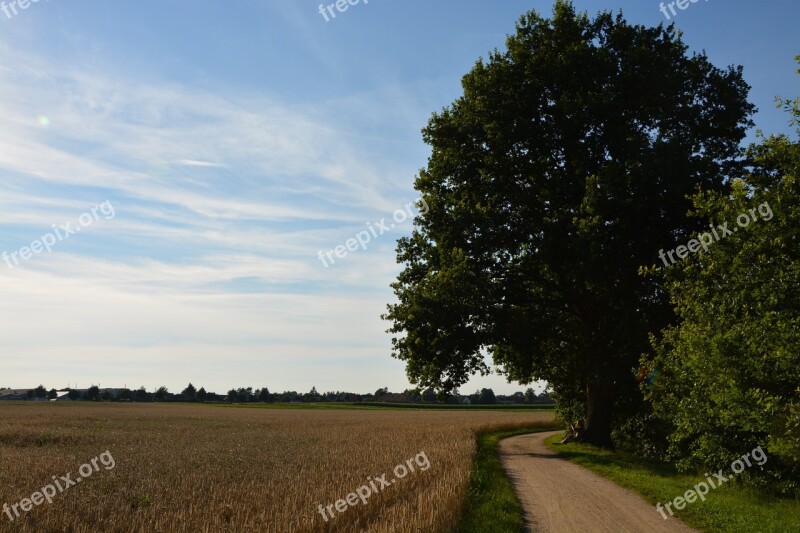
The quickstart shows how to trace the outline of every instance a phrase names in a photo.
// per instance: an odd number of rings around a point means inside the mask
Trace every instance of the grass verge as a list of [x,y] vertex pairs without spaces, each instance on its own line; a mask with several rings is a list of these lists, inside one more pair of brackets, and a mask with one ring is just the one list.
[[498,429],[476,433],[477,450],[473,465],[465,512],[457,532],[462,533],[505,533],[522,531],[523,523],[523,511],[510,481],[502,467],[497,451],[497,447],[500,440],[517,435],[537,432],[558,430],[563,425],[544,424],[523,427]]
[[[770,497],[756,490],[730,482],[710,491],[705,501],[697,500],[679,511],[672,507],[676,516],[691,526],[706,531],[739,533],[743,531],[780,533],[800,530],[800,500]],[[661,501],[662,506],[680,496],[700,482],[705,480],[705,476],[681,473],[668,463],[643,459],[623,452],[614,452],[583,444],[571,443],[564,445],[557,444],[562,435],[557,435],[544,440],[547,446],[560,455],[618,484],[639,494],[646,500],[654,505],[652,513],[657,513],[655,505]]]

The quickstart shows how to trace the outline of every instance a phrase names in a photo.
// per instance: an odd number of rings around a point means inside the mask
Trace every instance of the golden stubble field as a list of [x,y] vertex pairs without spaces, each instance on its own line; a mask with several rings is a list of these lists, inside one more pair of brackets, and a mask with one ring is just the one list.
[[[467,492],[476,428],[541,424],[552,420],[552,414],[532,412],[360,410],[289,410],[165,404],[25,404],[0,404],[0,504],[13,505],[68,473],[74,481],[81,465],[107,451],[114,457],[115,468],[108,470],[102,465],[90,476],[28,512],[11,522],[6,513],[0,514],[0,531],[74,532],[93,531],[113,532],[236,531],[290,532],[311,531],[430,532],[451,530],[458,521]],[[420,468],[366,499],[325,521],[317,506],[328,506],[383,474],[391,481],[395,467],[424,452],[430,466],[425,472]]]

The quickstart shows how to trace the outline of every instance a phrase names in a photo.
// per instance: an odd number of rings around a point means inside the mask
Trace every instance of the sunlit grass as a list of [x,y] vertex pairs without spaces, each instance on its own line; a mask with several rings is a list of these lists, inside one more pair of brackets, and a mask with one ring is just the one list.
[[[800,531],[800,501],[793,499],[780,499],[762,494],[757,491],[730,482],[708,492],[704,501],[697,500],[681,510],[673,509],[675,515],[689,525],[705,531],[738,533],[747,532],[776,533]],[[589,445],[570,443],[564,445],[556,444],[564,436],[558,435],[546,439],[545,443],[558,454],[614,482],[639,494],[654,505],[652,513],[658,514],[654,504],[670,502],[706,479],[701,475],[689,475],[679,472],[667,463],[645,460],[628,454],[599,449]]]

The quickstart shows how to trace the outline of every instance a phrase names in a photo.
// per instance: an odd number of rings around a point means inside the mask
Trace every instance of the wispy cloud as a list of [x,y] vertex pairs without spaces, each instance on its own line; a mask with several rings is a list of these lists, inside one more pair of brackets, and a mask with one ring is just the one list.
[[[177,366],[187,346],[217,346],[195,350],[198,365],[212,367],[222,348],[248,368],[294,360],[336,361],[369,356],[383,358],[376,368],[399,366],[388,358],[388,342],[380,318],[394,271],[393,235],[331,271],[323,268],[315,255],[414,198],[413,191],[398,201],[399,182],[409,183],[411,174],[392,176],[382,165],[380,153],[368,156],[355,132],[316,109],[295,109],[260,95],[229,97],[171,84],[140,83],[50,63],[34,56],[0,47],[0,120],[5,124],[0,146],[0,246],[13,251],[54,225],[74,218],[95,202],[113,200],[118,216],[48,254],[38,255],[14,270],[0,269],[0,288],[4,295],[2,346],[11,353],[25,353],[27,364],[62,368],[60,357],[87,362],[100,351],[126,364],[161,350]],[[48,323],[47,341],[33,332]]]
[[176,164],[187,166],[202,167],[224,167],[224,165],[216,163],[204,161],[188,160],[177,160]]

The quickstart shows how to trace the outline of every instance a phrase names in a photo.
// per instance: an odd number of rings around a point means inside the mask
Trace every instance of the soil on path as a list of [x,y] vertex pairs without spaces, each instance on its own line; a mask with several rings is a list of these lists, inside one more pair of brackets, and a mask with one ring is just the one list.
[[580,533],[589,532],[643,532],[696,532],[672,516],[665,521],[653,505],[648,503],[639,496],[559,456],[546,447],[543,440],[556,432],[548,432],[523,435],[502,440],[499,446],[500,457],[524,509],[526,532],[558,532]]

